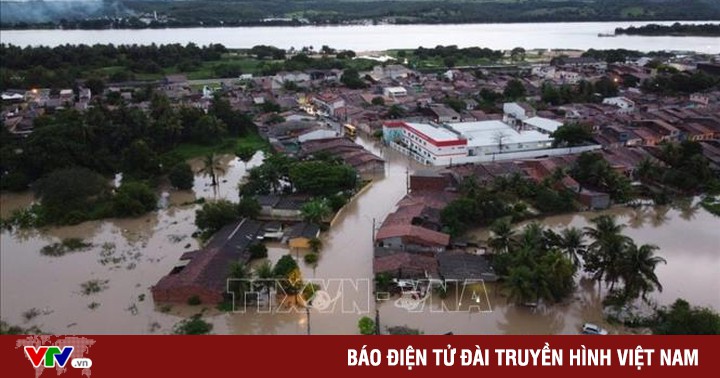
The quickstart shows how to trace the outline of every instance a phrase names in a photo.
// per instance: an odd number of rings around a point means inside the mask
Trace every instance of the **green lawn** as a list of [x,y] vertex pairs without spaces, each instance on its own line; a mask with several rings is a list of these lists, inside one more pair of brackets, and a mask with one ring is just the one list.
[[248,146],[257,150],[267,150],[268,146],[267,142],[261,138],[258,134],[253,132],[253,133],[247,135],[239,138],[231,137],[226,137],[220,143],[213,145],[206,145],[190,143],[184,143],[179,145],[171,151],[176,153],[185,160],[193,158],[207,155],[211,153],[234,153],[238,148]]

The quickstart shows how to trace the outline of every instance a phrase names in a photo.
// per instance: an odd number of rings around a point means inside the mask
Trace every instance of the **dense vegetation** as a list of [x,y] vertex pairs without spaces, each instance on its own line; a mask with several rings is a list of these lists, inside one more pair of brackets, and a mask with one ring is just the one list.
[[[258,45],[250,49],[229,50],[219,43],[201,47],[190,43],[186,45],[177,44],[140,46],[136,45],[65,45],[54,47],[20,47],[12,45],[0,44],[0,58],[3,62],[0,72],[0,89],[41,87],[54,88],[75,88],[79,79],[96,94],[100,93],[107,83],[134,81],[158,81],[166,74],[187,73],[190,79],[207,78],[235,78],[244,73],[259,73],[271,75],[281,71],[291,71],[313,69],[338,69],[351,68],[363,70],[370,68],[374,62],[362,59],[352,60],[355,55],[352,51],[336,51],[326,46],[318,50],[319,58],[312,58],[308,55],[316,52],[308,46],[287,57],[285,51],[271,46]],[[139,96],[140,101],[147,96]]]
[[228,141],[234,145],[236,141],[229,138],[253,133],[254,125],[248,115],[233,111],[226,99],[216,98],[207,115],[201,110],[189,107],[173,108],[165,95],[156,93],[151,95],[149,113],[135,107],[122,106],[115,108],[107,107],[100,103],[83,113],[70,109],[36,118],[34,132],[26,138],[19,139],[14,137],[4,128],[0,131],[0,189],[23,190],[32,182],[56,170],[75,166],[87,168],[107,176],[122,171],[125,179],[154,180],[175,166],[182,158],[173,152],[187,143],[217,146]]
[[465,179],[462,185],[461,192],[462,196],[449,204],[441,213],[441,219],[444,226],[444,231],[456,236],[461,234],[471,227],[476,226],[488,226],[498,218],[509,217],[513,222],[527,218],[532,214],[527,207],[532,206],[536,211],[547,214],[567,212],[576,210],[575,196],[571,191],[558,185],[560,181],[565,175],[563,171],[559,171],[543,183],[537,183],[531,180],[525,179],[518,174],[514,174],[508,178],[499,177],[489,184],[481,187],[473,178]]
[[658,161],[654,161],[647,159],[641,162],[636,169],[636,177],[649,187],[659,187],[687,194],[697,194],[701,192],[713,192],[718,190],[720,183],[717,176],[713,174],[708,162],[702,153],[702,147],[699,143],[691,141],[684,141],[678,144],[668,143],[661,145],[657,154]]
[[650,36],[706,36],[713,37],[720,36],[720,24],[687,24],[675,23],[669,26],[654,24],[650,24],[637,27],[631,26],[627,28],[615,28],[615,34],[637,35]]
[[556,106],[571,103],[596,103],[601,102],[603,98],[608,97],[616,96],[618,92],[618,88],[617,83],[605,76],[593,83],[585,80],[580,81],[577,85],[564,85],[556,86],[549,82],[542,83],[541,92],[541,97],[542,101],[551,105]]
[[[600,1],[560,0],[556,1],[542,0],[515,1],[503,0],[481,0],[441,2],[436,0],[426,1],[414,0],[381,2],[364,0],[352,1],[311,0],[305,1],[195,1],[177,2],[143,1],[123,1],[106,5],[57,7],[53,4],[40,3],[32,7],[23,4],[3,3],[2,25],[23,28],[31,26],[52,27],[59,24],[66,28],[96,29],[101,28],[151,28],[203,26],[264,25],[299,25],[302,19],[314,24],[338,24],[364,20],[372,20],[378,22],[413,23],[523,22],[572,21],[668,20],[714,19],[720,17],[720,7],[712,0],[671,0],[663,1],[641,0],[608,0]],[[154,12],[171,17],[167,23],[152,21],[146,24],[135,17],[125,18],[101,18],[105,16],[115,17]],[[284,17],[288,19],[262,21],[272,17]]]
[[[623,225],[618,225],[614,217],[603,215],[591,220],[592,226],[583,230],[568,228],[559,233],[545,228],[538,223],[530,223],[519,234],[514,230],[507,218],[495,222],[491,227],[492,235],[488,243],[494,252],[493,263],[497,273],[501,275],[510,300],[521,304],[543,301],[558,302],[573,294],[575,273],[581,268],[595,280],[610,285],[610,298],[617,303],[627,303],[640,298],[645,300],[648,294],[656,289],[661,291],[662,287],[654,272],[656,266],[666,260],[653,254],[658,248],[653,245],[636,245],[633,240],[622,234]],[[620,289],[616,289],[617,284],[622,284]],[[586,236],[590,242],[586,245]]]
[[686,301],[682,299],[678,299],[670,306],[661,308],[657,310],[655,316],[649,322],[654,334],[673,335],[694,335],[698,334],[713,335],[720,335],[720,314],[708,308],[692,306]]

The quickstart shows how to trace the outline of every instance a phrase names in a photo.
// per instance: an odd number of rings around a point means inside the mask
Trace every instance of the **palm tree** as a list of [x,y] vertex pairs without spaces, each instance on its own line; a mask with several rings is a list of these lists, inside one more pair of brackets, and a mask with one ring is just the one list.
[[249,279],[252,277],[252,273],[248,270],[245,264],[238,262],[234,262],[230,264],[228,278],[232,280],[228,284],[228,289],[237,295],[241,295],[249,289],[248,284]]
[[525,226],[524,230],[520,235],[519,244],[536,253],[539,254],[545,251],[546,249],[544,234],[544,227],[540,223],[536,222],[532,222]]
[[319,253],[323,246],[323,244],[322,240],[316,237],[312,238],[308,241],[308,242],[310,250],[314,253]]
[[521,265],[509,268],[508,276],[504,279],[504,286],[507,291],[508,289],[508,301],[512,301],[518,304],[531,302],[536,295],[537,292],[533,282],[535,279],[534,275],[531,269],[525,265]]
[[323,220],[331,214],[331,210],[326,200],[322,199],[316,199],[306,203],[306,204],[301,207],[301,212],[304,220],[309,223],[317,224],[321,224]]
[[576,268],[580,266],[580,256],[584,254],[585,250],[585,245],[583,241],[584,236],[582,231],[579,228],[571,227],[563,230],[560,235],[560,247]]
[[514,241],[515,233],[508,219],[501,219],[495,222],[494,222],[490,229],[493,235],[488,241],[488,246],[496,253],[505,253],[509,251]]
[[602,215],[589,221],[596,227],[585,227],[585,235],[593,239],[586,251],[584,258],[585,263],[584,270],[592,274],[593,279],[601,283],[603,279],[611,284],[611,290],[620,278],[620,260],[625,246],[630,239],[621,233],[625,226],[617,223],[615,217],[606,215]]
[[643,300],[647,300],[646,295],[656,288],[662,293],[662,287],[655,273],[655,269],[659,263],[668,263],[664,258],[653,255],[659,249],[656,245],[644,244],[638,247],[633,241],[626,244],[625,252],[622,264],[622,274],[625,285],[624,289],[626,298],[636,298],[640,295]]
[[202,173],[211,177],[211,185],[214,186],[218,185],[216,174],[216,172],[225,173],[225,170],[222,165],[220,161],[221,156],[214,154],[216,153],[212,153],[205,156],[203,162],[204,166],[199,173]]
[[270,306],[271,290],[275,284],[273,268],[269,262],[265,261],[260,265],[255,268],[255,275],[259,281],[259,285],[266,291],[268,300],[268,306]]

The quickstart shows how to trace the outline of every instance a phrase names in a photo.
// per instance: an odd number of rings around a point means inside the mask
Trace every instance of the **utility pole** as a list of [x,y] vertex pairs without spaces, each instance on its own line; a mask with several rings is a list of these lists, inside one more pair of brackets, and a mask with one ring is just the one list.
[[372,240],[374,243],[375,238],[376,224],[376,218],[373,218],[372,221],[373,221],[372,226]]
[[376,335],[380,335],[380,324],[379,309],[377,308],[377,304],[376,302],[375,319],[375,333]]

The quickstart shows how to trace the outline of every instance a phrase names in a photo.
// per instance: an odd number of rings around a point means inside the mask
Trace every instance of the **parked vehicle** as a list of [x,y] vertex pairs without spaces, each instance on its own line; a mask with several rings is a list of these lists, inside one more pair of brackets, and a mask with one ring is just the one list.
[[595,324],[591,323],[585,323],[582,328],[582,334],[595,335],[607,335],[608,331]]

